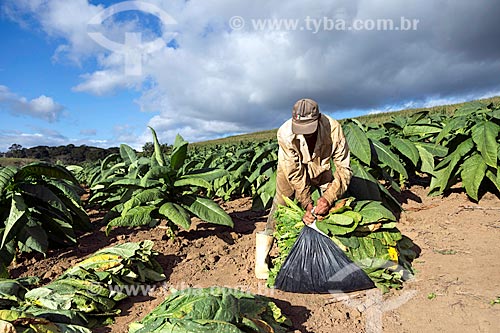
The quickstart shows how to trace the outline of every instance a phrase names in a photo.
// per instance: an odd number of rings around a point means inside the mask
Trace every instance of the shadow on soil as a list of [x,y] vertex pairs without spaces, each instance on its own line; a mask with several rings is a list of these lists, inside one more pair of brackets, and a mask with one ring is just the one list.
[[403,190],[399,193],[395,192],[395,191],[390,193],[397,199],[399,203],[403,204],[407,204],[411,201],[419,203],[423,202],[421,197],[417,195],[410,190],[408,189],[404,189],[406,190]]
[[314,333],[307,330],[304,326],[304,324],[310,316],[311,314],[310,310],[305,307],[292,305],[291,303],[286,301],[274,298],[270,298],[282,311],[284,315],[292,321],[292,328],[299,331],[303,333]]
[[[128,298],[119,302],[117,307],[121,312],[118,316],[126,316],[130,314],[130,309],[138,304],[151,301],[156,298],[149,296],[145,296],[139,295],[141,296],[136,296]],[[111,327],[107,326],[101,327],[96,327],[92,329],[92,333],[109,333],[113,331]],[[138,322],[141,318],[137,318]]]
[[234,228],[206,223],[198,220],[194,222],[195,228],[188,231],[180,231],[178,235],[180,238],[192,241],[206,238],[210,236],[215,236],[229,245],[233,245],[235,242],[235,237],[238,238],[242,235],[249,235],[253,233],[256,228],[256,222],[264,222],[267,215],[266,211],[255,211],[247,210],[242,212],[233,212],[229,214],[234,222]]
[[[483,199],[483,197],[488,196],[496,197],[496,199],[500,200],[500,192],[496,186],[488,180],[480,187],[477,194],[478,200],[475,200],[469,196],[468,197],[469,200],[474,203],[477,203]],[[467,193],[460,182],[455,187],[448,189],[443,192],[442,196],[446,198],[452,194],[459,193]]]

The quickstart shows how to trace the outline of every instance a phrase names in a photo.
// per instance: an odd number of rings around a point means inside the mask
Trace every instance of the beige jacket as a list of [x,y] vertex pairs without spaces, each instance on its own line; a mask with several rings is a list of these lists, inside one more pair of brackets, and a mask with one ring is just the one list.
[[[277,135],[279,146],[277,176],[277,199],[281,203],[281,194],[290,197],[294,195],[304,208],[311,202],[311,185],[320,186],[323,191],[323,197],[331,204],[345,193],[352,177],[352,172],[350,168],[350,154],[340,123],[325,114],[321,114],[318,127],[318,138],[312,156],[310,156],[306,141],[303,135],[297,135],[292,133],[291,119],[284,123],[279,129]],[[334,163],[336,170],[332,176],[330,160]]]

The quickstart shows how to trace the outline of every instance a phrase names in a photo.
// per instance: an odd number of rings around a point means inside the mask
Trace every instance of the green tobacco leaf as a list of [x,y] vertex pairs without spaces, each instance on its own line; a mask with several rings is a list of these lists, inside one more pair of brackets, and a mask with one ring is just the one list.
[[117,226],[121,226],[132,227],[141,226],[149,224],[152,220],[151,216],[151,212],[157,208],[154,206],[138,206],[140,207],[135,207],[129,210],[126,215],[115,218],[108,223],[106,232],[108,233],[112,227]]
[[498,135],[500,127],[494,123],[488,121],[484,121],[479,123],[472,127],[472,138],[483,158],[486,164],[495,168],[497,167],[497,158],[498,144],[496,138]]
[[185,186],[194,186],[209,189],[213,188],[209,182],[202,178],[194,177],[182,177],[180,178],[174,182],[174,186],[178,187]]
[[350,193],[357,198],[361,199],[382,200],[380,192],[379,185],[378,181],[356,160],[352,158],[351,163],[351,167],[353,172],[353,176],[350,183],[349,188]]
[[422,171],[429,174],[432,174],[434,170],[434,156],[427,150],[421,146],[419,145],[415,145],[418,151],[420,158],[422,162],[420,169]]
[[300,206],[291,199],[283,195],[283,200],[284,200],[287,207],[292,209],[295,212],[301,215],[299,216],[302,216],[305,212]]
[[251,175],[247,177],[247,181],[252,184],[267,171],[271,169],[272,170],[276,165],[276,161],[270,161],[268,162],[264,162],[258,165],[252,173]]
[[[276,172],[272,172],[268,180],[263,183],[261,183],[253,197],[252,209],[257,210],[264,210],[270,207],[276,192]],[[257,203],[261,204],[261,206],[258,206]]]
[[262,162],[265,158],[274,152],[277,148],[277,144],[276,143],[272,143],[258,149],[257,150],[250,164],[250,169],[254,169],[256,164],[257,165]]
[[[180,179],[185,178],[200,178],[208,182],[209,182],[222,177],[230,174],[227,170],[223,169],[200,169],[202,170],[198,170],[184,174]],[[233,174],[233,172],[230,173]]]
[[376,250],[373,239],[366,237],[359,237],[358,240],[360,244],[359,248],[361,257],[357,258],[357,259],[361,260],[367,258],[375,258],[376,256]]
[[447,156],[435,167],[435,171],[433,172],[429,190],[429,195],[438,195],[440,194],[452,185],[450,180],[454,179],[458,172],[457,170],[460,163],[461,159],[471,151],[474,147],[474,143],[472,138],[468,138],[457,146],[456,149]]
[[358,225],[358,223],[356,223],[351,218],[352,224],[348,225],[341,225],[330,223],[329,222],[325,220],[316,222],[316,225],[320,231],[321,231],[327,235],[332,236],[339,236],[348,234],[354,231]]
[[[236,179],[238,179],[242,177],[243,175],[249,171],[250,162],[246,161],[238,161],[234,163],[241,163],[241,164],[235,171],[231,171],[231,177],[233,177]],[[229,170],[232,170],[230,167]]]
[[70,181],[75,184],[78,184],[78,182],[74,176],[70,171],[63,167],[59,165],[55,165],[44,162],[37,162],[25,166],[20,169],[15,176],[16,180],[21,180],[33,175],[40,176],[44,176],[52,178],[61,179],[65,179]]
[[428,143],[422,142],[415,142],[415,146],[416,144],[417,148],[420,147],[426,150],[434,156],[437,157],[445,157],[448,153],[448,148],[441,146],[442,145]]
[[400,174],[406,179],[409,177],[403,165],[400,161],[397,155],[394,154],[389,148],[379,141],[372,139],[371,141],[376,150],[379,161],[383,163]]
[[45,230],[50,231],[48,234],[50,240],[60,244],[66,244],[68,241],[72,244],[76,243],[76,238],[73,227],[70,223],[56,217],[49,217],[49,211],[47,210],[39,209],[43,212],[41,213],[46,215],[43,220],[43,226]]
[[354,221],[354,222],[358,223],[361,222],[363,217],[362,216],[359,212],[350,211],[346,211],[341,214],[343,215],[351,217]]
[[464,128],[466,125],[466,117],[462,116],[456,116],[458,117],[451,118],[449,121],[438,135],[435,140],[436,144],[442,141],[448,134],[454,131]]
[[[134,242],[126,242],[128,243],[118,244],[118,245],[102,249],[96,252],[94,255],[95,256],[102,254],[115,254],[120,256],[128,260],[133,258],[139,251],[141,247],[142,242],[138,243]],[[154,244],[151,240],[145,240],[144,243],[146,246],[146,250],[149,252]]]
[[25,252],[31,252],[31,249],[40,253],[46,253],[49,245],[47,233],[45,231],[38,223],[29,218],[26,226],[19,231],[16,236],[19,246],[20,251]]
[[101,167],[101,173],[102,173],[109,168],[107,167],[112,163],[116,162],[120,159],[120,155],[115,153],[108,155],[101,163],[100,169]]
[[110,168],[106,170],[104,170],[101,176],[100,182],[101,182],[108,179],[113,177],[122,176],[125,172],[126,167],[125,162],[120,162],[115,164]]
[[164,194],[160,189],[154,188],[153,189],[149,189],[142,191],[135,195],[134,196],[141,204],[155,201],[156,200],[164,198]]
[[24,197],[28,202],[33,200],[29,200],[30,197],[34,198],[39,205],[39,201],[43,202],[49,206],[54,210],[58,211],[71,221],[71,215],[67,208],[58,196],[52,191],[48,187],[38,184],[39,185],[27,184],[20,184],[19,187],[22,191],[24,195]]
[[336,238],[340,243],[349,248],[358,248],[359,246],[359,242],[358,237],[350,235],[344,236],[338,235],[334,237],[331,238]]
[[182,199],[186,206],[185,207],[192,213],[197,216],[204,221],[216,224],[233,227],[234,225],[232,220],[230,216],[216,203],[213,200],[196,196],[184,196]]
[[187,152],[188,142],[183,139],[178,133],[177,135],[174,142],[172,153],[170,159],[170,164],[172,169],[175,170],[179,170],[182,166],[187,156]]
[[344,124],[343,129],[349,148],[352,154],[358,158],[367,165],[370,165],[371,161],[371,152],[370,143],[365,133],[359,126],[351,122],[347,122],[349,123]]
[[160,207],[159,212],[161,214],[174,223],[179,226],[186,230],[189,230],[191,224],[191,220],[189,215],[187,211],[181,206],[175,203],[167,202]]
[[468,195],[473,199],[477,201],[478,199],[478,191],[485,174],[487,167],[482,157],[478,154],[474,154],[466,159],[462,165],[461,177],[465,188]]
[[500,167],[497,172],[497,174],[493,173],[490,169],[486,170],[486,176],[497,188],[500,192]]
[[[108,186],[111,187],[121,187],[119,188],[126,187],[138,188],[142,187],[142,180],[140,179],[120,178]],[[145,184],[148,185],[148,183]]]
[[162,191],[158,189],[148,189],[142,191],[135,195],[123,204],[123,208],[122,215],[125,215],[131,209],[138,206],[152,202],[156,200],[163,199],[164,195]]
[[160,179],[166,178],[166,180],[170,180],[168,175],[170,170],[168,167],[164,166],[155,166],[150,169],[144,176],[141,180],[140,185],[144,187],[148,186],[148,184],[152,184],[151,183]]
[[368,202],[364,201],[359,201],[354,208],[354,210],[360,213],[363,217],[363,218],[360,224],[363,225],[376,222],[383,221],[395,221],[396,219],[392,212],[383,206],[381,202],[372,201]]
[[[435,170],[439,170],[445,167],[445,166],[450,165],[452,170],[461,159],[464,156],[470,152],[474,147],[474,143],[472,138],[468,138],[457,146],[455,150],[453,151],[440,162],[435,168]],[[451,173],[451,169],[449,173]]]
[[444,168],[434,171],[432,175],[431,182],[429,187],[429,191],[428,196],[434,196],[443,193],[449,186],[451,176],[454,169],[454,164],[449,164]]
[[382,194],[384,194],[386,199],[387,199],[397,207],[402,208],[400,204],[389,191],[368,172],[355,160],[351,160],[351,166],[353,169],[353,177],[349,186],[349,192],[354,196],[359,199],[368,199],[372,200],[381,201],[382,199]]
[[425,125],[421,124],[418,124],[414,125],[408,125],[403,128],[403,134],[406,136],[425,136],[425,135],[438,133],[441,131],[441,127],[436,125],[426,124]]
[[398,241],[402,240],[403,236],[399,230],[397,229],[391,229],[393,230],[389,230],[381,232],[382,235],[384,240],[383,242],[385,245],[392,246],[396,246]]
[[0,169],[0,196],[2,195],[5,189],[12,180],[12,179],[17,172],[17,168],[11,166],[7,166]]
[[71,185],[66,182],[58,180],[49,179],[48,181],[47,179],[48,187],[55,193],[61,192],[57,195],[59,196],[64,196],[68,198],[70,200],[76,205],[81,205],[80,196],[78,192],[79,188],[75,188],[75,185]]
[[393,116],[390,121],[384,123],[384,126],[389,125],[389,127],[394,128],[398,128],[396,129],[400,130],[407,124],[408,118],[399,116]]
[[323,221],[326,223],[340,225],[347,226],[353,224],[354,220],[353,217],[347,215],[341,214],[330,214],[330,215],[326,217]]
[[132,164],[132,163],[136,162],[137,158],[135,151],[129,146],[125,144],[121,144],[120,147],[120,155],[125,163],[128,165]]
[[379,141],[387,137],[387,133],[385,129],[383,128],[379,128],[375,129],[371,128],[366,132],[366,136],[370,139],[373,140],[377,140]]
[[410,115],[409,116],[407,120],[407,124],[410,125],[427,124],[426,119],[429,118],[429,111],[425,110],[421,111],[419,111],[414,113]]
[[390,137],[390,141],[391,145],[395,147],[399,152],[408,158],[412,162],[414,166],[416,166],[419,160],[420,155],[418,150],[414,143],[406,139],[402,139],[395,137]]
[[0,246],[0,249],[4,247],[5,242],[10,235],[9,234],[16,225],[19,221],[19,223],[23,222],[23,218],[27,210],[27,207],[21,195],[16,193],[12,196],[9,216],[5,222],[5,228],[3,233],[2,242]]
[[155,159],[159,166],[164,166],[166,165],[165,160],[163,154],[161,150],[161,147],[156,134],[155,130],[151,127],[148,126],[150,129],[152,133],[154,142],[154,155]]
[[465,116],[476,113],[479,110],[484,108],[483,104],[477,101],[467,103],[461,107],[456,110],[454,114],[455,117],[464,116]]

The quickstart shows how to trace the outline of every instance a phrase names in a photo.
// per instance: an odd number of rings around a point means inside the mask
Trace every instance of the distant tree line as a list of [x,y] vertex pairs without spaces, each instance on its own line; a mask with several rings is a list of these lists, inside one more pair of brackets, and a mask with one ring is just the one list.
[[54,163],[59,162],[65,164],[80,164],[84,162],[90,162],[99,160],[104,158],[110,154],[115,153],[119,153],[119,148],[114,147],[110,148],[102,148],[83,145],[77,146],[71,144],[64,146],[38,146],[30,148],[24,148],[18,144],[12,144],[7,153],[1,154],[5,157],[22,158],[27,158],[40,160]]
[[[38,146],[30,148],[24,148],[19,144],[15,143],[11,145],[6,153],[0,153],[0,157],[35,159],[54,163],[59,162],[67,165],[72,164],[81,164],[85,162],[91,162],[104,159],[108,155],[115,153],[119,154],[120,152],[119,147],[102,148],[84,145],[78,146],[71,144],[64,146]],[[154,151],[154,146],[152,142],[146,142],[142,148],[142,152],[137,153],[140,156],[144,156],[148,157],[152,155]],[[172,149],[172,145],[163,144],[160,149],[166,154],[170,153]]]

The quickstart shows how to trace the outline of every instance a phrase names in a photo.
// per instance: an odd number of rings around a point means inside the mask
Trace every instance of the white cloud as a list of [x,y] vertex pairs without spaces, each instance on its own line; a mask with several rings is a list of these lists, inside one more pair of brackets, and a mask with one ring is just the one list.
[[29,100],[12,92],[5,86],[0,85],[0,108],[7,111],[13,115],[17,116],[24,115],[45,120],[49,122],[54,122],[58,120],[64,108],[63,106],[57,103],[50,97],[43,95]]
[[140,77],[134,80],[125,76],[122,72],[115,70],[107,70],[103,71],[96,71],[92,73],[83,74],[81,77],[85,80],[73,88],[73,91],[80,92],[88,92],[97,95],[104,95],[113,91],[120,88],[131,88],[135,86],[141,82]]
[[[148,126],[152,127],[156,132],[161,143],[168,144],[173,144],[176,135],[180,133],[187,142],[203,141],[233,133],[240,133],[250,131],[251,127],[242,127],[232,122],[229,122],[217,120],[202,120],[180,115],[174,118],[163,115],[159,115],[153,117],[149,122]],[[139,140],[143,142],[153,141],[149,128],[142,136]]]
[[[165,26],[162,32],[167,42],[174,30],[179,48],[166,48],[142,57],[142,75],[125,75],[123,56],[103,49],[87,36],[87,21],[104,8],[81,0],[50,0],[35,2],[24,0],[8,7],[15,13],[32,13],[46,33],[66,40],[55,53],[74,61],[91,56],[97,59],[98,68],[81,76],[82,81],[74,87],[74,91],[102,95],[121,89],[139,89],[142,95],[137,101],[142,111],[159,112],[148,123],[160,129],[163,137],[169,142],[178,131],[192,142],[229,133],[274,128],[290,116],[290,109],[296,99],[303,97],[315,98],[323,111],[330,113],[351,109],[366,110],[387,110],[401,105],[430,106],[437,102],[482,96],[489,91],[500,91],[500,44],[493,42],[500,8],[490,1],[442,0],[437,11],[434,2],[388,0],[383,3],[365,0],[345,0],[308,2],[292,0],[285,3],[257,0],[252,2],[212,0],[173,0],[151,1],[178,21],[175,26]],[[307,30],[285,31],[255,30],[252,26],[252,19],[297,19],[303,29],[306,16],[317,20],[345,18],[349,24],[355,19],[392,19],[398,25],[402,17],[420,20],[416,31],[334,31],[320,30],[316,33]],[[139,31],[150,37],[155,34],[139,20],[124,22],[109,20],[104,28],[109,38],[121,42],[126,31]],[[229,19],[236,15],[243,16],[246,24],[244,30],[232,31],[228,25]],[[119,137],[139,144],[139,139],[123,128]],[[146,130],[141,140],[149,141]]]

